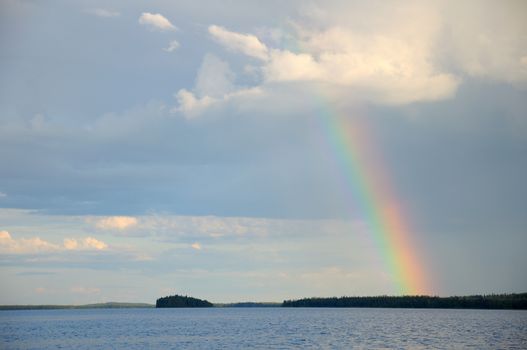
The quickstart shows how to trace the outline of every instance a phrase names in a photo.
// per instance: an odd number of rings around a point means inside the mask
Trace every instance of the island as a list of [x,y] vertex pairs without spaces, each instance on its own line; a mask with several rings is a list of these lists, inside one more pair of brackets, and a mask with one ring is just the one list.
[[213,307],[213,304],[206,300],[199,299],[186,296],[174,295],[172,296],[168,296],[160,298],[156,300],[156,308],[190,308],[209,307]]

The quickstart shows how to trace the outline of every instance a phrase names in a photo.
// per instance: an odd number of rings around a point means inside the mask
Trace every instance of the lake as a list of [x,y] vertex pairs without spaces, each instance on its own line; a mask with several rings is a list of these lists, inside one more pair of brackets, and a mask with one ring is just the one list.
[[337,309],[333,308],[208,308],[204,309],[113,309],[0,311],[0,349],[7,349],[155,349],[203,349],[274,348],[285,349],[308,348],[377,349],[443,349],[447,348],[500,349],[527,349],[527,311],[489,310],[392,309],[350,308]]

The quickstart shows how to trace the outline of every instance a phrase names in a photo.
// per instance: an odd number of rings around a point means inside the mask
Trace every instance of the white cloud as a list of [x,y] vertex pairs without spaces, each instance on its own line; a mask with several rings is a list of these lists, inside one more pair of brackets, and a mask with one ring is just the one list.
[[176,93],[175,97],[178,103],[178,107],[172,110],[175,112],[179,111],[183,113],[189,119],[194,117],[198,115],[207,108],[219,100],[206,96],[201,98],[197,98],[193,93],[185,89],[181,89]]
[[296,54],[289,51],[273,50],[271,56],[269,63],[262,68],[268,81],[292,81],[315,80],[324,79],[324,72],[321,66],[311,55],[303,53],[299,54]]
[[35,237],[27,239],[23,238],[19,239],[13,239],[8,231],[0,231],[0,251],[6,253],[21,254],[34,253],[55,251],[60,250],[60,246],[45,241],[38,237]]
[[160,14],[154,14],[145,12],[140,15],[138,22],[152,30],[165,31],[173,31],[177,29],[167,18]]
[[220,97],[214,98],[209,96],[199,97],[185,89],[180,90],[176,93],[175,97],[178,103],[176,107],[172,109],[172,113],[181,112],[188,119],[196,118],[212,107],[217,106],[221,106],[223,103],[231,101],[242,101],[262,95],[263,90],[259,87],[254,87],[252,88],[242,88],[231,93],[226,94]]
[[87,13],[89,13],[95,15],[99,17],[111,18],[112,17],[118,17],[121,15],[120,12],[101,8],[94,8],[92,9],[88,9],[84,11]]
[[350,94],[357,94],[366,99],[382,103],[409,103],[417,101],[436,100],[450,97],[457,90],[458,80],[454,75],[443,72],[433,64],[433,57],[427,38],[422,41],[410,41],[400,33],[366,34],[358,34],[348,29],[334,27],[326,30],[307,33],[301,44],[308,53],[294,54],[288,51],[274,51],[268,64],[263,67],[266,79],[270,81],[293,81],[310,80],[339,87],[343,89],[349,89]]
[[76,239],[65,238],[63,243],[65,248],[65,249],[70,250],[74,250],[78,249],[79,245],[79,244]]
[[[443,99],[449,97],[456,91],[458,80],[454,75],[442,72],[432,64],[432,56],[428,39],[407,41],[402,33],[356,33],[349,29],[336,27],[323,30],[303,30],[298,40],[304,51],[300,53],[279,49],[262,50],[259,57],[266,57],[261,67],[264,77],[263,85],[274,82],[290,83],[308,81],[339,87],[359,96],[376,102],[392,104],[407,103],[418,101]],[[228,40],[232,38],[244,38],[248,35],[215,29],[209,31],[227,47],[255,57],[254,51],[249,50],[242,40]]]
[[211,107],[236,98],[244,98],[251,95],[257,95],[262,91],[258,88],[251,88],[239,87],[234,84],[234,73],[232,72],[228,63],[211,54],[207,54],[204,58],[197,75],[193,92],[183,89],[179,90],[175,95],[178,105],[172,112],[182,112],[186,118],[190,119],[200,115],[204,111]]
[[105,243],[92,237],[85,237],[87,238],[76,240],[78,239],[66,238],[64,240],[64,248],[67,250],[104,250],[108,248],[108,245]]
[[179,42],[176,40],[172,40],[165,49],[164,47],[163,49],[164,51],[169,52],[173,52],[177,50],[180,46]]
[[249,34],[243,34],[230,31],[220,26],[212,25],[207,29],[216,41],[233,51],[239,51],[249,56],[262,60],[268,60],[268,49],[255,35]]
[[236,90],[234,83],[235,76],[228,63],[220,59],[216,56],[212,54],[206,54],[198,71],[195,84],[194,90],[199,97],[203,97],[207,96],[215,98],[221,97]]
[[[273,93],[278,85],[288,97],[303,94],[307,82],[312,90],[322,91],[328,99],[341,105],[363,101],[381,104],[401,104],[448,99],[455,94],[463,79],[471,76],[523,85],[527,82],[527,43],[524,39],[527,26],[524,14],[527,10],[526,2],[512,1],[498,4],[490,2],[467,1],[460,5],[456,2],[430,2],[408,1],[396,5],[389,3],[332,3],[319,7],[312,5],[305,8],[302,17],[291,22],[293,31],[287,34],[281,31],[265,44],[254,34],[234,32],[217,25],[209,26],[209,34],[225,48],[261,60],[251,68],[256,87],[267,96],[253,107],[260,109],[280,104],[281,98]],[[207,98],[195,92],[179,96],[181,111],[198,111],[197,115],[214,106],[218,107],[227,102],[231,106],[241,103],[243,99]],[[270,28],[256,29],[261,38],[264,33],[279,32]]]
[[89,248],[93,248],[97,250],[102,250],[107,248],[108,247],[107,244],[92,237],[88,237],[83,240],[83,245],[89,249]]
[[0,198],[5,197],[7,197],[7,194],[2,192],[0,192]]
[[499,2],[487,1],[464,1],[462,2],[455,2],[453,6],[445,6],[444,11],[447,30],[445,36],[445,60],[471,76],[523,85],[527,84],[527,67],[525,60],[527,53],[527,42],[526,38],[527,28],[527,1],[503,1]]
[[47,252],[58,252],[68,250],[103,250],[108,248],[107,244],[92,237],[77,240],[77,239],[66,238],[63,245],[53,244],[38,237],[13,239],[8,231],[0,231],[0,252],[11,254],[33,254]]
[[200,250],[202,249],[201,245],[197,242],[196,242],[192,244],[191,243],[191,247],[196,250]]
[[198,115],[212,105],[221,101],[230,93],[236,89],[233,82],[234,75],[229,66],[228,63],[211,54],[206,54],[198,71],[194,88],[194,92],[183,89],[179,90],[175,96],[179,106],[173,111],[180,111],[188,118],[192,118]]
[[112,216],[110,217],[106,217],[96,220],[95,225],[98,229],[107,230],[117,229],[118,230],[125,230],[132,227],[137,226],[138,222],[137,218],[133,217],[125,216]]

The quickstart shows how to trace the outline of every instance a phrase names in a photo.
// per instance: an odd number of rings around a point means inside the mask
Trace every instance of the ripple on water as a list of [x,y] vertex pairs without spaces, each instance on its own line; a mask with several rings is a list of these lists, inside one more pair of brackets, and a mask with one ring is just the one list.
[[0,349],[50,349],[63,348],[80,350],[87,349],[173,349],[194,349],[269,348],[292,349],[303,348],[382,349],[442,349],[447,348],[502,349],[525,349],[527,342],[527,311],[486,310],[426,310],[404,309],[361,309],[221,308],[207,309],[126,309],[6,311],[0,312]]

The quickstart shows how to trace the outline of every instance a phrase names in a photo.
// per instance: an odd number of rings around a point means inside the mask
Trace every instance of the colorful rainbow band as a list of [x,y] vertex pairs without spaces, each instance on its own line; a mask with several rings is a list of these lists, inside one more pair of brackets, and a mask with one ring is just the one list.
[[412,244],[409,227],[405,218],[400,200],[398,202],[388,181],[387,172],[381,166],[379,155],[375,154],[369,125],[365,118],[350,118],[339,114],[332,110],[329,103],[324,103],[317,119],[328,148],[334,156],[335,160],[344,179],[345,194],[359,211],[361,216],[366,222],[371,236],[381,256],[388,273],[395,282],[395,293],[401,295],[414,295],[428,293],[429,289],[423,271],[423,266],[417,256],[417,250]]

